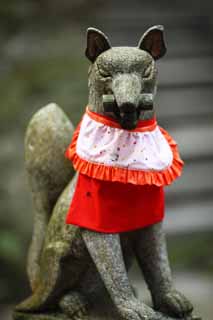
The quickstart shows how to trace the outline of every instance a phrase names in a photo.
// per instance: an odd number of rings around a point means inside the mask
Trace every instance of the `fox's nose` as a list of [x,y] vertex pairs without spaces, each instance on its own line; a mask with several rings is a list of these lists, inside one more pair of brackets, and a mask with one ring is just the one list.
[[131,130],[135,128],[137,124],[137,113],[135,104],[134,104],[130,102],[125,102],[127,103],[123,103],[119,106],[120,114],[120,123],[122,127],[122,128],[126,129]]
[[128,102],[121,104],[119,107],[121,113],[131,113],[136,111],[136,107],[135,104]]

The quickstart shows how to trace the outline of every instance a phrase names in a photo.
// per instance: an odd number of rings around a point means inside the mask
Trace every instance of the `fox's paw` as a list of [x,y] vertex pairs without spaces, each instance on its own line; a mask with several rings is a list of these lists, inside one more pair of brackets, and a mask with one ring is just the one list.
[[156,310],[157,310],[163,313],[180,318],[182,318],[191,314],[193,310],[193,307],[190,301],[181,293],[174,289],[174,290],[168,292],[162,295],[161,296],[159,302],[154,306]]
[[72,291],[71,292],[64,296],[61,300],[59,304],[62,311],[72,319],[77,320],[86,318],[88,314],[88,307],[89,305],[85,297],[78,292]]
[[157,320],[156,314],[154,310],[148,306],[144,304],[140,301],[138,299],[134,298],[134,299],[122,302],[118,307],[117,305],[118,311],[122,319],[127,320]]

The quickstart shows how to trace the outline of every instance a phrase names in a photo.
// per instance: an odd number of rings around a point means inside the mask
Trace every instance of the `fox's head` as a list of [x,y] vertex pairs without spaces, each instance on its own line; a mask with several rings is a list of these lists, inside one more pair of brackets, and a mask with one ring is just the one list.
[[153,108],[153,98],[156,91],[156,79],[157,73],[155,61],[163,56],[166,52],[163,34],[163,26],[153,26],[144,33],[139,42],[137,47],[111,47],[110,43],[106,35],[100,31],[94,28],[87,29],[87,41],[86,56],[92,63],[89,69],[89,106],[93,111],[110,116],[116,119],[124,129],[130,130],[136,128],[138,119],[148,118],[153,115],[153,111],[144,111]]

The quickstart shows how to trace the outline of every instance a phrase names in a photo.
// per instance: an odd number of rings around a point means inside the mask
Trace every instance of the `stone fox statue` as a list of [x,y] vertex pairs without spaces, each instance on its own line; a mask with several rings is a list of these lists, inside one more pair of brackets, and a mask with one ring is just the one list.
[[[69,318],[79,317],[87,312],[86,306],[91,302],[93,295],[100,296],[105,290],[109,295],[121,319],[129,320],[150,319],[166,319],[168,315],[175,318],[192,319],[192,305],[173,285],[162,224],[164,203],[163,194],[163,186],[171,183],[180,173],[183,164],[179,156],[176,144],[165,130],[157,126],[153,104],[153,100],[156,90],[156,61],[166,53],[162,26],[154,26],[146,31],[140,40],[137,47],[111,47],[109,40],[100,30],[88,28],[86,56],[92,62],[89,71],[89,102],[86,112],[74,134],[71,145],[70,140],[73,130],[72,124],[60,108],[54,104],[48,105],[35,114],[28,126],[25,143],[26,155],[26,166],[33,195],[35,210],[34,232],[28,260],[28,273],[33,295],[16,307],[16,311],[28,313],[50,312],[57,309]],[[149,288],[153,303],[153,308],[146,305],[137,298],[129,282],[127,272],[135,256]],[[78,173],[74,175],[70,159]],[[64,155],[66,149],[66,159]]]

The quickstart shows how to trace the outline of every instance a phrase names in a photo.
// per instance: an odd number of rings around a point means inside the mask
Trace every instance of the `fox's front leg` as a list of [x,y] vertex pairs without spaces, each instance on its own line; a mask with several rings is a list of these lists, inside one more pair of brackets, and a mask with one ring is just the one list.
[[139,264],[144,274],[145,279],[151,292],[154,306],[155,309],[167,314],[181,318],[187,315],[190,315],[193,309],[192,305],[185,297],[185,296],[176,290],[173,285],[171,272],[168,257],[165,237],[162,226],[162,222],[154,225],[137,231],[134,246]]
[[155,312],[150,308],[142,303],[137,299],[135,297],[129,282],[123,258],[120,241],[120,236],[117,234],[107,234],[99,233],[87,230],[82,230],[82,235],[86,245],[90,254],[111,297],[119,313],[123,319],[132,320],[142,320],[155,319]]

